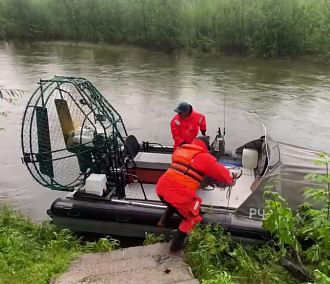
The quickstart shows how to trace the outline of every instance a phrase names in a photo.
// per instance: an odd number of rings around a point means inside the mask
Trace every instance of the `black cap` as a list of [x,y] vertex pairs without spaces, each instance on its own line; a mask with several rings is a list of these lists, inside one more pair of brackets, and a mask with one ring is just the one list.
[[199,136],[195,139],[203,141],[205,144],[207,149],[210,150],[210,143],[208,138],[204,136]]
[[176,109],[173,110],[178,113],[179,113],[190,110],[190,105],[186,102],[181,102]]

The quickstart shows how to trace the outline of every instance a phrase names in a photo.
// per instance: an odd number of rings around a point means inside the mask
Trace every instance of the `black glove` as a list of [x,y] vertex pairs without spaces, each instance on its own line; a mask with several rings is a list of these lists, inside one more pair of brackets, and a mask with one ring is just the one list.
[[205,136],[206,132],[206,130],[201,130],[202,135]]
[[185,144],[188,144],[184,141],[179,145],[181,146]]

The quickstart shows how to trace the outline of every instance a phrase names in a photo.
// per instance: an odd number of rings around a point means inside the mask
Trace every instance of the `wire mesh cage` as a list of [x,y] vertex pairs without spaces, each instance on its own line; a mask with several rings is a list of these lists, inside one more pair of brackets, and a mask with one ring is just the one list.
[[127,133],[121,117],[118,113],[91,83],[84,78],[64,77],[56,77],[49,80],[43,80],[39,81],[39,87],[31,97],[24,113],[21,134],[22,143],[23,159],[31,175],[43,186],[56,190],[70,191],[83,186],[87,176],[92,173],[106,173],[110,167],[116,168],[116,157],[118,152],[124,144]]

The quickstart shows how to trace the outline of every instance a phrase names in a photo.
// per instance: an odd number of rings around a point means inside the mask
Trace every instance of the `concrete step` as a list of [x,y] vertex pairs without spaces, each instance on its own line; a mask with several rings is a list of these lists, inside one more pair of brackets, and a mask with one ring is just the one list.
[[192,280],[189,280],[181,282],[177,282],[174,284],[200,284],[199,280],[195,279],[190,279]]
[[[99,263],[113,261],[122,259],[139,258],[147,256],[171,256],[169,253],[169,249],[170,243],[165,243],[163,244],[156,244],[147,246],[129,247],[131,248],[121,249],[117,250],[110,253],[95,253],[85,254],[81,257],[79,259],[78,263],[88,261],[92,263]],[[183,253],[181,252],[176,256],[183,257]],[[75,265],[76,261],[72,264]]]
[[123,283],[128,284],[149,284],[147,283],[154,284],[154,283],[161,284],[170,284],[183,282],[191,279],[192,277],[189,273],[189,271],[186,266],[169,266],[165,267],[159,267],[155,268],[155,267],[136,270],[126,271],[119,273],[107,274],[103,274],[96,272],[92,274],[79,279],[79,280],[73,282],[66,278],[64,282],[58,282],[61,284],[84,284],[88,283],[93,284],[104,284],[102,283],[121,284]]
[[106,253],[86,254],[74,261],[66,273],[51,281],[52,284],[76,284],[95,283],[93,284],[109,283],[118,284],[123,282],[126,284],[152,283],[167,284],[177,283],[190,284],[200,283],[198,281],[188,282],[194,280],[190,267],[186,263],[183,254],[173,255],[169,254],[169,244],[157,244],[155,245],[140,247],[134,247],[122,250]]

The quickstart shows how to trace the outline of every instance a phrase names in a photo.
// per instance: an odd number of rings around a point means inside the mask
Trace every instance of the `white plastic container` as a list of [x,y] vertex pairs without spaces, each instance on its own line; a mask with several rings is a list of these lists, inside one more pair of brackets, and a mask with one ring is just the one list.
[[253,169],[257,167],[258,163],[258,154],[257,150],[251,149],[245,149],[247,148],[243,149],[242,158],[242,162],[243,168]]
[[104,174],[91,174],[86,180],[85,188],[85,192],[91,194],[92,194],[100,196],[104,196],[103,195],[106,190],[106,175]]

